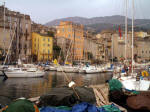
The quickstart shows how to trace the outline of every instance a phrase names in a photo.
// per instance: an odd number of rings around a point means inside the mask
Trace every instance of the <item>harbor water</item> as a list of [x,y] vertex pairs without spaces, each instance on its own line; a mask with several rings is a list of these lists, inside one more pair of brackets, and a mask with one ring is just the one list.
[[13,100],[22,97],[28,98],[35,97],[48,93],[52,88],[64,86],[68,86],[68,80],[66,79],[66,75],[68,77],[70,81],[74,81],[77,85],[78,86],[82,86],[97,85],[105,83],[107,79],[108,80],[111,79],[112,75],[111,73],[107,73],[89,74],[69,73],[65,73],[65,76],[63,73],[59,72],[47,72],[45,76],[41,78],[8,78],[5,82],[1,81],[3,80],[3,77],[0,77],[0,104],[5,105],[11,102]]

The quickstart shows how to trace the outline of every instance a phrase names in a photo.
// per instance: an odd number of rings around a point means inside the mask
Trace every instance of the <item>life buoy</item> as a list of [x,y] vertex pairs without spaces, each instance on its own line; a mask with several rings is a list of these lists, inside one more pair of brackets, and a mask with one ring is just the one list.
[[143,78],[145,76],[147,76],[148,78],[149,74],[147,71],[143,71],[142,74]]

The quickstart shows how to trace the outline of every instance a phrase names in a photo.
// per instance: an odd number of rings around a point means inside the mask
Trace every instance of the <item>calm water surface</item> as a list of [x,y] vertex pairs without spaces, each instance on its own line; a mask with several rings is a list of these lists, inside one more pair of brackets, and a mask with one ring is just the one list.
[[[3,77],[0,77],[0,104],[7,104],[13,100],[14,99],[22,97],[30,98],[31,97],[35,97],[48,93],[51,89],[52,88],[63,86],[69,85],[68,84],[68,82],[64,75],[60,72],[47,72],[45,76],[42,78],[10,78],[4,82],[2,82]],[[112,77],[112,74],[101,73],[97,74],[86,74],[70,73],[66,73],[66,75],[69,79],[70,80],[74,81],[78,86],[82,86],[95,85],[106,83],[104,82]]]

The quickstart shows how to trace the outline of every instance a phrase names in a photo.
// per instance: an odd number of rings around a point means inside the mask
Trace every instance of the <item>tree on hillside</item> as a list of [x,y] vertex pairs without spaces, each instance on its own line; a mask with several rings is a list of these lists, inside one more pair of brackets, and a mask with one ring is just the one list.
[[52,31],[48,31],[47,34],[48,36],[53,37],[55,36],[54,32]]

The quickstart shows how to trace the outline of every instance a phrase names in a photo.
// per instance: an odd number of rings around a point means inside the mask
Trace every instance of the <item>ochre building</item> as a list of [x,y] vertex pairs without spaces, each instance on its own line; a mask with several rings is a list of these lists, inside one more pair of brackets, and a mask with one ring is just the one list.
[[32,55],[34,59],[32,60],[43,61],[41,62],[51,61],[53,57],[53,38],[46,35],[36,33],[32,33]]
[[69,42],[70,47],[71,51],[70,49],[71,53],[70,51],[68,54],[72,60],[79,60],[83,59],[83,55],[84,41],[84,37],[83,35],[84,31],[83,27],[84,29],[83,25],[77,24],[72,23],[74,22],[66,21],[63,21],[59,23],[61,24],[57,27],[57,38],[65,38],[70,40],[70,44]]

